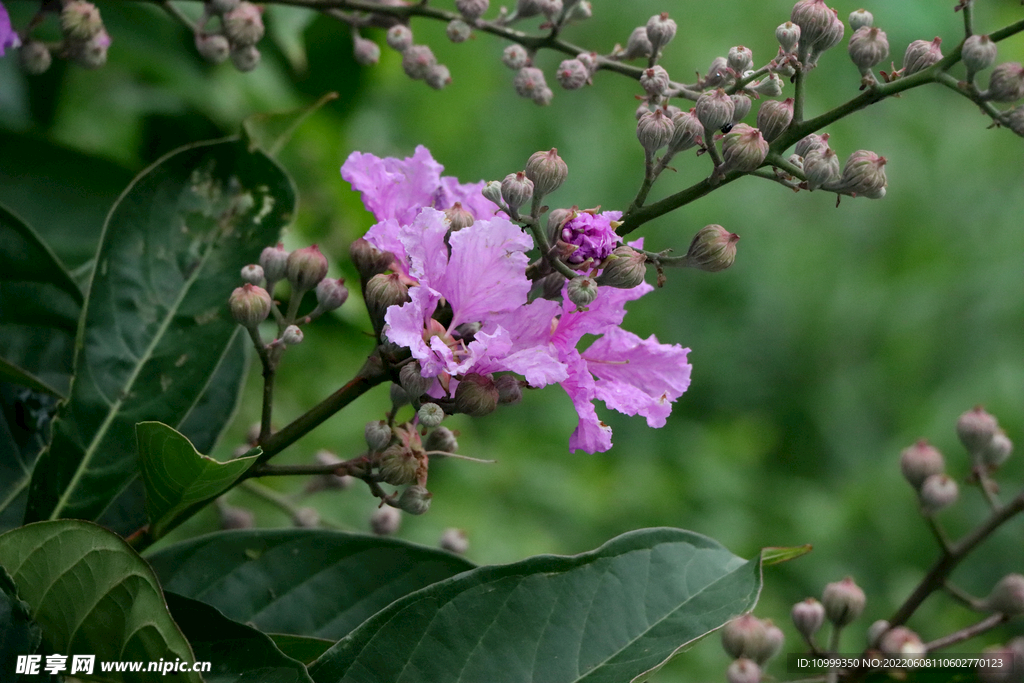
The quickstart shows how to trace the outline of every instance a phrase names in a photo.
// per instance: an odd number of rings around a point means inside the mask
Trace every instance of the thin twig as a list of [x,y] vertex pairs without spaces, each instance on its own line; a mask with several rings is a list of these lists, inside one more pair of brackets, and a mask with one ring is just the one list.
[[928,643],[925,646],[928,652],[937,651],[968,640],[988,631],[1008,621],[1009,617],[1000,613],[995,613],[975,624]]

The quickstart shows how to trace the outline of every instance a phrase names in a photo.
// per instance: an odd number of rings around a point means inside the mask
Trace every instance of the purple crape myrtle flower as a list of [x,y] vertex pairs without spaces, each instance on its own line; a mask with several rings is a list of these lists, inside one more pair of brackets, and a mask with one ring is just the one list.
[[576,249],[566,258],[570,264],[579,264],[589,259],[599,263],[608,257],[614,249],[621,241],[621,237],[614,232],[611,222],[621,218],[621,212],[606,212],[599,214],[579,212],[564,224],[560,236],[562,241]]
[[6,48],[19,47],[20,43],[18,35],[12,27],[9,15],[2,2],[0,2],[0,56],[4,56]]

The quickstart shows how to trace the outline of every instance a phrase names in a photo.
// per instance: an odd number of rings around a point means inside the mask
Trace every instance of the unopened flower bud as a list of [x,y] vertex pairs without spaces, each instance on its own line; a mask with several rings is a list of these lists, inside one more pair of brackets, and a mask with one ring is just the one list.
[[796,154],[791,154],[787,159],[790,163],[794,165],[798,170],[803,170],[804,166],[804,158]]
[[780,77],[775,73],[770,73],[768,76],[761,80],[747,86],[747,89],[757,93],[759,95],[767,97],[776,97],[782,94],[783,88],[783,83]]
[[532,192],[538,196],[544,196],[558,189],[566,179],[568,174],[567,165],[562,158],[558,156],[557,149],[553,148],[546,152],[537,152],[531,155],[526,165],[524,172],[526,176],[533,184]]
[[311,507],[302,507],[295,510],[292,519],[294,526],[301,528],[315,528],[319,526],[320,522],[320,515],[318,511]]
[[403,52],[413,44],[413,34],[411,30],[407,25],[401,24],[396,24],[388,29],[386,33],[385,38],[387,45],[398,52]]
[[856,585],[852,578],[848,577],[840,581],[827,584],[823,592],[822,603],[825,609],[826,616],[829,621],[837,626],[844,626],[855,620],[863,611],[866,601],[865,595],[862,589]]
[[774,100],[766,100],[759,109],[757,117],[757,129],[761,131],[762,135],[766,141],[771,142],[780,136],[789,126],[793,118],[793,98],[788,98],[782,101]]
[[999,429],[985,447],[980,450],[980,461],[990,470],[996,470],[1008,459],[1012,452],[1013,446],[1012,441],[1008,438],[1003,430]]
[[272,286],[269,283],[274,283],[283,279],[287,276],[287,266],[289,255],[280,242],[276,246],[266,247],[262,252],[259,260],[259,264],[263,270],[264,276],[267,280],[268,286]]
[[914,488],[919,490],[924,482],[932,475],[944,473],[944,460],[942,454],[925,440],[921,439],[911,446],[902,451],[900,457],[900,466],[903,476]]
[[727,64],[737,74],[742,74],[753,66],[753,58],[752,51],[748,48],[744,46],[734,46],[729,51],[727,58]]
[[517,73],[513,81],[514,88],[519,96],[531,99],[534,99],[541,91],[547,87],[543,72],[537,68],[527,66],[520,69]]
[[[315,479],[315,490],[327,489],[340,490],[344,490],[351,487],[354,480],[352,476],[348,475],[340,475],[332,473],[320,475]],[[340,465],[342,462],[338,456],[327,450],[321,449],[315,453],[314,460],[317,465],[327,466]]]
[[627,246],[619,246],[613,250],[611,254],[604,263],[601,273],[596,280],[597,285],[625,289],[630,289],[644,283],[647,256]]
[[867,644],[869,648],[877,648],[881,637],[891,628],[891,624],[887,620],[881,619],[872,623],[867,630],[866,635]]
[[829,134],[826,133],[821,135],[815,134],[811,134],[803,138],[796,143],[794,150],[796,154],[806,158],[808,154],[812,149],[821,147],[826,148],[828,147]]
[[327,259],[320,251],[316,244],[296,250],[289,254],[286,264],[286,276],[294,289],[301,292],[308,291],[317,285],[326,275],[329,267]]
[[501,183],[501,195],[504,202],[511,210],[515,211],[521,206],[529,202],[533,195],[534,187],[533,181],[528,178],[524,172],[516,172],[508,175]]
[[777,27],[775,35],[784,53],[790,54],[795,53],[801,34],[801,27],[789,20]]
[[399,510],[393,507],[387,505],[383,505],[374,512],[370,519],[370,527],[373,534],[380,536],[387,536],[395,534],[399,529],[401,521],[401,514]]
[[441,90],[451,84],[452,80],[449,68],[442,64],[435,64],[428,69],[424,79],[427,85],[436,90]]
[[242,73],[246,73],[255,69],[259,64],[261,60],[261,53],[255,45],[242,45],[233,48],[230,56],[232,63],[237,70]]
[[553,98],[553,91],[545,85],[537,90],[535,90],[531,98],[536,105],[540,106],[546,106],[550,104]]
[[686,254],[688,267],[694,267],[709,272],[718,272],[731,266],[735,260],[736,246],[739,236],[726,230],[721,225],[711,224],[701,229],[694,237]]
[[875,27],[866,26],[857,30],[850,39],[848,46],[848,52],[851,59],[861,72],[865,73],[884,60],[889,54],[889,46],[885,32]]
[[439,542],[439,546],[443,549],[456,554],[465,554],[469,547],[469,543],[466,534],[463,530],[455,528],[447,528],[443,533]]
[[929,475],[922,483],[919,492],[919,497],[922,510],[926,515],[931,515],[951,505],[957,501],[959,493],[958,487],[955,480],[942,473]]
[[585,310],[598,296],[598,286],[594,278],[586,276],[577,276],[569,281],[566,291],[570,302],[577,306],[577,309]]
[[503,405],[512,405],[520,402],[522,398],[522,389],[518,379],[511,375],[501,375],[494,379],[495,386],[498,392],[499,399],[499,403]]
[[337,279],[325,278],[318,283],[316,287],[316,296],[320,312],[325,312],[337,309],[344,304],[349,295],[348,291],[344,284],[344,278]]
[[380,58],[380,47],[373,41],[357,35],[353,40],[353,55],[356,62],[361,65],[366,66],[377,64]]
[[940,50],[941,38],[937,37],[933,41],[919,40],[914,41],[909,44],[904,56],[902,73],[905,77],[928,68],[943,58]]
[[516,5],[514,11],[514,18],[528,18],[541,14],[544,0],[516,0]]
[[525,48],[518,44],[511,44],[503,50],[502,62],[509,68],[517,71],[528,65],[530,60],[529,55]]
[[632,32],[627,41],[626,47],[620,58],[624,60],[629,60],[648,57],[653,54],[654,49],[648,36],[646,27],[637,27]]
[[826,146],[812,148],[803,159],[801,166],[807,179],[808,189],[812,191],[820,187],[838,182],[841,177],[841,172],[839,159],[835,151]]
[[75,41],[82,42],[90,40],[102,31],[104,26],[98,9],[92,3],[81,0],[73,0],[64,4],[60,17],[61,28],[65,37]]
[[677,25],[675,21],[670,18],[666,11],[651,17],[646,24],[646,35],[651,45],[652,49],[651,54],[653,54],[665,46],[674,38],[677,31]]
[[233,319],[242,326],[251,329],[255,328],[268,317],[272,304],[270,296],[263,288],[250,284],[246,284],[241,287],[235,289],[229,299],[229,306]]
[[432,495],[425,487],[418,485],[413,485],[404,490],[397,503],[397,505],[400,509],[410,514],[417,515],[421,515],[427,512],[430,506]]
[[290,346],[299,344],[303,341],[304,335],[301,329],[295,325],[290,325],[281,333],[280,342],[286,346]]
[[449,22],[446,28],[446,34],[449,40],[454,43],[462,43],[469,39],[472,34],[472,27],[463,20],[456,19]]
[[563,8],[563,0],[539,0],[541,7],[541,12],[549,21],[553,21],[561,12]]
[[497,181],[488,181],[485,185],[481,192],[484,197],[495,204],[500,204],[501,200],[501,182]]
[[220,519],[220,525],[223,530],[242,529],[248,529],[255,527],[255,518],[253,512],[247,509],[227,504],[221,504],[217,506]]
[[409,301],[408,287],[402,279],[402,275],[395,273],[389,274],[378,274],[368,280],[365,290],[365,300],[368,312],[376,327],[383,327],[384,317],[388,308],[395,305],[401,305]]
[[760,667],[750,659],[742,658],[733,661],[726,670],[726,679],[728,683],[761,683],[762,679],[762,673]]
[[458,449],[458,443],[455,434],[449,429],[443,426],[435,428],[427,437],[423,447],[428,451],[431,452],[457,453]]
[[[363,238],[357,238],[350,246],[349,251],[352,262],[363,280],[368,280],[375,275],[383,273],[390,269],[394,259],[393,253],[379,250]],[[286,263],[287,257],[286,251],[284,255]]]
[[759,167],[766,157],[769,150],[769,144],[765,139],[759,129],[741,123],[736,125],[722,139],[723,172],[736,171],[749,172]]
[[872,13],[864,9],[858,9],[851,13],[848,18],[851,29],[855,32],[865,27],[871,27],[873,24],[873,17]]
[[718,130],[732,123],[735,105],[729,96],[721,88],[712,91],[703,93],[697,99],[695,110],[696,116],[704,128],[710,131]]
[[730,95],[734,105],[734,111],[732,119],[732,123],[738,123],[748,115],[752,106],[751,98],[745,94],[741,93]]
[[33,40],[27,40],[21,46],[18,51],[19,62],[23,70],[30,75],[38,75],[47,71],[52,63],[52,56],[49,50],[45,44],[39,41]]
[[195,36],[195,47],[202,58],[208,62],[215,64],[220,64],[228,59],[231,53],[231,47],[229,41],[225,36],[218,34],[209,34],[197,33]]
[[988,35],[973,34],[966,39],[962,48],[961,59],[967,70],[969,81],[973,80],[973,75],[988,68],[994,63],[997,56],[997,44],[990,39]]
[[489,0],[456,0],[455,4],[457,9],[464,19],[469,22],[473,22],[480,18],[487,10],[489,6]]
[[800,38],[801,44],[807,47],[813,46],[830,30],[834,15],[831,9],[827,7],[824,0],[800,0],[794,5],[791,15],[791,21],[801,28]]
[[730,82],[733,78],[733,74],[729,71],[727,58],[722,56],[714,58],[703,79],[700,79],[700,84],[702,88],[714,88],[721,87]]
[[420,466],[420,462],[413,451],[401,443],[393,443],[381,453],[378,466],[381,479],[386,483],[396,486],[411,484],[417,481]]
[[499,394],[493,380],[488,376],[473,373],[469,373],[460,381],[455,394],[455,405],[458,412],[472,416],[482,416],[492,413],[497,407],[499,400]]
[[823,34],[811,45],[812,51],[812,55],[809,61],[811,65],[815,64],[819,55],[839,44],[844,36],[845,30],[845,25],[838,17],[836,9],[829,9],[830,18],[829,24]]
[[441,407],[435,403],[427,402],[421,405],[417,413],[419,424],[427,428],[433,428],[439,426],[445,417],[445,413]]
[[805,639],[810,640],[823,624],[825,617],[825,611],[823,605],[817,600],[813,598],[808,598],[803,601],[795,604],[791,611],[791,617],[796,629]]
[[434,377],[424,377],[421,373],[421,365],[416,361],[412,361],[402,366],[399,372],[399,382],[408,395],[414,398],[420,398],[434,382]]
[[456,232],[460,230],[473,225],[475,221],[473,215],[462,206],[461,202],[455,202],[452,207],[444,210],[444,213],[449,223],[449,231]]
[[1016,616],[1024,613],[1024,575],[1014,573],[1005,576],[999,581],[985,600],[985,607],[994,612],[998,612],[1008,616]]
[[412,45],[403,51],[402,60],[402,67],[407,76],[415,80],[425,80],[431,68],[437,65],[437,60],[429,47],[425,45]]
[[108,49],[112,41],[106,30],[101,28],[99,32],[84,42],[69,41],[66,47],[68,55],[76,64],[86,69],[96,69],[101,67],[106,63]]
[[650,97],[660,97],[668,88],[670,84],[670,79],[667,71],[658,64],[643,71],[640,78],[640,85]]
[[879,638],[878,645],[880,650],[885,654],[892,657],[918,658],[927,652],[919,636],[911,630],[903,626],[897,626],[888,630]]
[[991,73],[988,88],[984,94],[985,98],[998,102],[1013,102],[1024,97],[1024,66],[1017,62],[1006,62],[996,66]]
[[1013,132],[1019,136],[1024,137],[1024,104],[1010,110],[1004,113],[1004,122]]
[[673,154],[689,149],[701,143],[704,130],[703,126],[697,118],[695,112],[692,110],[688,112],[681,112],[673,117],[674,130],[672,138],[669,143],[669,152]]
[[997,432],[998,426],[996,418],[987,412],[980,405],[964,413],[958,419],[956,425],[956,433],[962,444],[972,456],[980,453],[983,448],[989,443]]
[[389,395],[393,408],[401,407],[411,403],[411,398],[407,392],[398,383],[392,383],[389,388]]
[[577,1],[577,0],[571,6],[568,14],[566,18],[567,21],[579,21],[592,18],[593,12],[592,3],[588,0]]
[[231,11],[223,15],[222,20],[224,33],[233,46],[249,46],[254,45],[264,36],[264,26],[262,18],[262,11],[255,5],[243,0]]
[[556,72],[556,78],[561,86],[567,90],[575,90],[581,88],[586,85],[590,77],[590,73],[586,66],[577,59],[568,59],[561,62]]
[[849,157],[844,165],[842,175],[835,190],[844,194],[875,199],[883,197],[886,192],[887,180],[884,169],[886,158],[867,150],[858,150]]
[[241,277],[244,282],[254,285],[261,285],[264,279],[264,272],[261,266],[254,264],[250,264],[241,268]]
[[387,448],[392,439],[392,431],[390,426],[384,421],[371,421],[366,424],[364,434],[366,442],[371,451],[377,452],[382,451]]
[[638,139],[646,152],[652,155],[670,142],[674,134],[675,126],[673,122],[660,107],[659,108],[654,111],[643,115],[638,121],[636,134]]
[[754,659],[754,653],[763,649],[766,636],[766,627],[764,623],[752,614],[748,613],[734,619],[727,623],[723,629],[721,638],[723,648],[727,654],[735,659],[745,657]]
[[757,663],[762,666],[778,654],[781,650],[785,639],[784,634],[781,629],[774,624],[770,619],[766,619],[761,621],[764,627],[764,638],[758,647],[755,648],[751,658]]

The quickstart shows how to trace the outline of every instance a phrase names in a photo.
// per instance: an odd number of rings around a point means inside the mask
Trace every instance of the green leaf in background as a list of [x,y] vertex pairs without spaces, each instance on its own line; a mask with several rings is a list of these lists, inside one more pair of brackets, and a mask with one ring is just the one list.
[[[287,112],[275,113],[255,113],[243,121],[243,131],[252,149],[261,149],[271,156],[276,156],[284,145],[288,142],[302,123],[323,106],[339,97],[338,92],[331,92],[324,95],[311,105]],[[283,10],[293,10],[298,8],[290,8],[274,7]],[[301,12],[307,16],[313,15],[304,9]]]
[[760,560],[743,561],[711,539],[681,529],[660,528],[629,532],[593,551],[575,556],[538,556],[510,565],[481,567],[413,593],[387,607],[340,641],[311,666],[310,671],[316,683],[371,683],[526,682],[541,679],[547,682],[625,683],[657,670],[681,649],[755,606],[761,585]]
[[[156,661],[160,659],[194,661],[188,644],[169,614],[157,580],[149,566],[119,537],[92,523],[74,520],[59,520],[28,525],[0,535],[0,565],[6,569],[17,587],[19,597],[29,605],[32,619],[41,626],[45,647],[59,654],[87,653],[96,655],[96,672],[102,661]],[[157,681],[166,680],[158,673],[135,673],[125,676],[110,672],[105,680]],[[179,679],[200,683],[200,676],[184,672]]]
[[280,651],[290,657],[305,664],[312,663],[333,645],[335,641],[305,636],[297,636],[289,634],[269,633],[268,635]]
[[165,597],[172,616],[192,647],[196,661],[211,662],[211,671],[202,673],[206,683],[312,683],[304,665],[281,652],[270,637],[256,629],[227,618],[216,609],[202,602],[168,592]]
[[81,292],[58,258],[31,227],[4,207],[0,205],[0,379],[57,395],[66,394],[71,373],[74,342],[83,300]]
[[133,427],[139,422],[153,420],[177,427],[188,416],[227,352],[237,329],[227,310],[226,299],[239,283],[239,270],[258,259],[261,249],[277,240],[281,227],[292,217],[295,201],[294,187],[285,172],[261,152],[250,152],[239,140],[192,145],[169,155],[142,173],[120,198],[107,220],[87,300],[71,395],[54,420],[51,446],[41,455],[31,484],[26,521],[67,517],[96,519],[139,474]]
[[146,556],[165,589],[210,604],[235,621],[253,624],[262,631],[333,639],[340,638],[393,601],[429,585],[473,568],[469,561],[450,553],[397,540],[317,529],[247,530],[219,532],[175,544]]
[[146,491],[146,512],[150,522],[150,536],[157,539],[192,514],[205,503],[226,491],[256,462],[258,454],[222,463],[199,453],[188,439],[170,427],[158,422],[143,422],[136,425],[136,430],[143,480]]
[[13,580],[4,569],[0,566],[0,673],[5,681],[16,669],[17,656],[35,653],[41,642],[42,636],[41,628],[31,619],[29,605],[18,598],[17,589]]
[[763,566],[770,566],[790,561],[799,558],[809,553],[814,549],[810,543],[805,545],[792,547],[766,547],[761,550],[761,560]]
[[49,433],[49,426],[55,407],[55,399],[51,394],[32,390],[0,381],[0,532],[19,526],[23,521],[34,463],[47,442]]

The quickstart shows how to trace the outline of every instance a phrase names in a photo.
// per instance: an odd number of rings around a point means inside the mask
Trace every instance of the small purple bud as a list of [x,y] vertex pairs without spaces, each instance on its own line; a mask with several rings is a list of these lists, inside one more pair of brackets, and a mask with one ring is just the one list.
[[700,94],[697,100],[695,110],[696,116],[704,128],[710,131],[718,130],[732,123],[735,105],[722,88]]
[[997,432],[998,426],[996,418],[987,412],[980,405],[962,414],[958,419],[956,425],[956,433],[962,444],[972,456],[978,454],[992,439]]
[[236,70],[242,73],[248,73],[255,69],[259,64],[261,60],[261,53],[255,45],[240,45],[233,48],[231,52],[230,58]]
[[493,380],[488,376],[473,373],[469,373],[459,382],[455,395],[455,406],[458,412],[476,417],[490,414],[496,409],[499,399],[499,394]]
[[825,610],[822,604],[817,600],[813,598],[808,598],[794,605],[791,611],[791,618],[797,630],[805,639],[810,640],[823,624],[825,617]]
[[675,125],[662,109],[658,107],[655,111],[644,114],[638,121],[636,133],[638,139],[647,153],[652,155],[671,141],[675,129]]
[[380,47],[373,41],[357,35],[353,39],[353,55],[356,62],[361,65],[366,66],[371,66],[377,64],[380,58]]
[[21,46],[18,51],[19,62],[23,70],[30,75],[39,75],[47,71],[52,63],[52,56],[49,49],[44,43],[34,40],[26,40]]
[[996,585],[985,600],[985,605],[988,610],[1001,613],[1008,616],[1017,616],[1024,613],[1024,576],[1015,573],[1004,576]]
[[922,438],[911,446],[902,451],[900,457],[900,466],[903,476],[914,488],[919,490],[924,482],[932,475],[942,474],[944,470],[944,459],[941,453]]
[[466,534],[463,530],[455,528],[447,528],[442,535],[439,544],[440,548],[459,555],[465,554],[469,547],[469,542]]
[[703,228],[693,237],[686,256],[686,266],[692,267],[709,272],[718,272],[731,266],[735,260],[736,252],[736,246],[739,236],[726,230],[721,225],[711,224]]
[[343,278],[335,279],[326,278],[317,284],[315,292],[318,303],[318,308],[323,312],[334,310],[338,308],[345,303],[349,295],[347,288],[345,287]]
[[449,22],[446,28],[446,34],[449,40],[454,43],[462,43],[469,39],[472,34],[472,27],[464,21],[456,19]]
[[889,45],[885,32],[875,27],[869,27],[865,26],[857,30],[850,39],[848,46],[848,52],[851,59],[861,72],[865,73],[884,60],[889,54]]
[[788,21],[777,27],[775,35],[784,53],[791,54],[795,53],[801,34],[800,26],[790,21]]
[[259,260],[259,264],[262,268],[268,283],[275,283],[284,279],[287,275],[287,264],[289,255],[280,242],[276,246],[270,247],[266,247],[262,252]]
[[286,266],[286,276],[293,288],[300,292],[308,291],[317,285],[326,275],[329,267],[327,259],[320,251],[316,244],[297,250],[288,255]]
[[765,140],[771,142],[778,138],[789,126],[793,118],[793,107],[794,101],[791,97],[784,100],[766,100],[759,109],[757,117],[757,129],[760,130]]
[[968,37],[963,44],[961,57],[968,73],[968,81],[972,81],[975,74],[988,68],[994,64],[997,54],[997,44],[986,35],[975,34]]
[[865,595],[862,589],[856,585],[850,576],[840,581],[827,584],[823,592],[822,603],[825,609],[826,616],[829,621],[837,626],[844,626],[855,620],[863,611],[866,601]]
[[575,90],[581,88],[586,85],[590,77],[589,71],[585,65],[577,59],[568,59],[561,62],[556,72],[556,78],[561,86],[567,90]]
[[544,196],[558,189],[566,179],[568,174],[567,165],[557,152],[556,147],[546,152],[536,152],[529,158],[524,171],[525,175],[533,183],[533,195]]
[[228,59],[231,53],[231,47],[229,41],[225,36],[218,34],[209,34],[197,33],[195,36],[195,47],[202,58],[206,61],[214,64],[218,64],[222,63]]
[[762,679],[762,673],[760,667],[754,662],[749,659],[743,658],[734,660],[727,669],[726,674],[726,679],[728,683],[760,683]]
[[646,24],[646,35],[651,46],[651,55],[660,50],[665,46],[674,38],[677,31],[677,26],[675,21],[669,18],[668,12],[663,12],[651,17]]
[[455,4],[458,11],[467,22],[474,22],[482,16],[487,10],[489,6],[489,0],[456,0]]
[[413,485],[404,490],[396,505],[402,510],[410,514],[417,515],[421,515],[429,511],[432,495],[425,487],[418,485]]
[[736,74],[741,75],[746,71],[752,68],[753,62],[752,50],[742,45],[732,47],[729,51],[727,58],[727,64]]
[[235,289],[229,298],[229,306],[233,319],[239,324],[248,329],[254,329],[269,316],[272,304],[270,296],[263,288],[250,284],[246,284],[241,287]]
[[399,510],[393,507],[387,505],[383,505],[374,512],[370,519],[370,528],[373,534],[380,536],[389,536],[395,534],[399,529],[401,522],[401,514]]
[[244,282],[254,285],[262,285],[264,278],[264,272],[261,266],[254,264],[250,264],[243,267],[241,271],[241,277]]
[[624,60],[629,60],[649,57],[654,53],[654,49],[648,35],[647,28],[643,26],[634,29],[628,39],[626,47],[620,56]]
[[851,13],[848,18],[848,21],[851,27],[854,32],[858,31],[862,28],[868,27],[869,28],[873,26],[873,17],[872,13],[864,9],[858,9]]
[[1024,98],[1024,66],[1017,62],[1006,62],[996,66],[991,73],[988,88],[984,94],[984,98],[999,102],[1012,102]]
[[766,157],[769,150],[769,144],[765,139],[759,129],[741,123],[734,126],[722,139],[723,172],[738,171],[747,172],[752,171],[759,167]]
[[437,65],[437,60],[429,47],[425,45],[412,45],[403,51],[402,63],[402,67],[407,76],[415,80],[425,80],[431,68]]
[[262,16],[262,10],[252,3],[243,0],[231,11],[223,15],[222,22],[224,33],[233,46],[248,46],[255,45],[263,36],[265,31]]
[[413,35],[411,30],[407,25],[401,24],[396,24],[387,30],[385,38],[387,45],[396,51],[403,52],[413,44]]
[[366,442],[371,451],[378,452],[383,451],[391,443],[392,437],[392,431],[389,425],[383,421],[372,421],[367,423],[364,430],[364,434]]
[[526,175],[523,171],[509,174],[501,183],[501,195],[503,200],[510,210],[515,211],[521,206],[529,202],[533,195],[534,189],[534,184]]
[[503,52],[502,61],[508,68],[517,71],[527,66],[530,62],[529,55],[525,48],[518,44],[512,44],[505,48]]
[[902,74],[906,76],[922,71],[930,67],[943,58],[940,48],[941,38],[937,37],[933,41],[919,40],[914,41],[909,44],[904,56]]
[[538,93],[547,87],[543,72],[539,69],[534,67],[523,67],[517,73],[513,81],[514,88],[519,96],[526,98],[534,99]]
[[640,84],[647,94],[652,97],[660,97],[668,88],[670,84],[670,79],[666,70],[658,64],[643,71],[640,78]]

